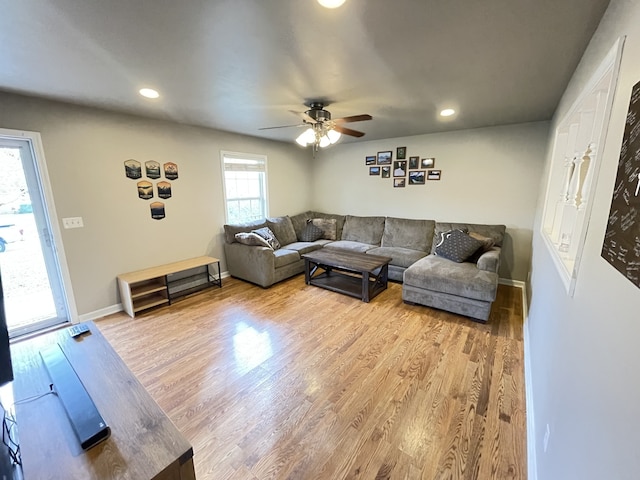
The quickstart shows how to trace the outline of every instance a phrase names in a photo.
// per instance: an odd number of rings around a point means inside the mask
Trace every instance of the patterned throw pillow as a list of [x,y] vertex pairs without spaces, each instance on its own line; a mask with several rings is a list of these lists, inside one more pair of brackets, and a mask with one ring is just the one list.
[[308,242],[313,242],[323,237],[324,231],[315,225],[310,221],[309,221],[304,229],[301,233],[300,237],[301,241]]
[[280,243],[273,232],[268,227],[264,227],[256,230],[252,230],[252,232],[258,235],[267,241],[271,248],[275,250],[279,249],[281,247]]
[[460,230],[452,230],[447,232],[443,232],[437,245],[435,251],[437,255],[448,259],[458,263],[462,263],[474,254],[478,249],[482,247],[482,242],[472,237]]
[[323,231],[322,239],[332,240],[336,240],[337,234],[337,223],[336,219],[315,218],[312,219],[312,223]]
[[255,233],[249,232],[240,232],[235,235],[235,240],[239,243],[252,246],[261,246],[269,248],[272,248],[270,244],[263,238],[259,235]]

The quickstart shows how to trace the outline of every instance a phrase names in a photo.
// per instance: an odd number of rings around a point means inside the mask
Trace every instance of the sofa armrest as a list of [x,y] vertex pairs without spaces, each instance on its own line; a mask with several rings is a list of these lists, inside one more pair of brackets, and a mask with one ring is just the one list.
[[478,259],[477,264],[478,269],[495,273],[497,273],[500,261],[501,248],[497,247],[493,247],[492,249],[488,251],[483,253]]
[[224,246],[227,268],[230,275],[259,285],[263,287],[268,287],[274,283],[275,261],[274,251],[268,247],[246,245],[235,242],[236,243],[225,243]]

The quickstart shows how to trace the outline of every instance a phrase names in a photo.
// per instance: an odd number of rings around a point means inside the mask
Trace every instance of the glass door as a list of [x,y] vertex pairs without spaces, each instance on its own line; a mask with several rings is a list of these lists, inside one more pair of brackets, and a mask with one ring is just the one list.
[[60,264],[54,244],[48,210],[45,198],[42,177],[32,139],[14,138],[0,134],[0,239],[0,265],[4,285],[5,307],[10,336],[15,336],[31,332],[57,324],[70,321]]

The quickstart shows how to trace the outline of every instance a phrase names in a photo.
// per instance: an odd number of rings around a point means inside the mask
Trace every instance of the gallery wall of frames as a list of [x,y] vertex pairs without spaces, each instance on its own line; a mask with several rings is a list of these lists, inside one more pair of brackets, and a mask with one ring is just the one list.
[[[152,218],[158,220],[165,218],[166,214],[164,201],[154,201],[156,193],[159,200],[166,200],[172,197],[172,185],[169,180],[173,181],[178,179],[178,165],[172,162],[167,162],[162,165],[158,162],[152,160],[144,162],[144,171],[146,180],[140,180],[143,176],[143,165],[138,160],[130,159],[124,162],[126,177],[133,180],[137,180],[136,185],[139,198],[143,200],[152,200],[149,205]],[[160,180],[163,174],[165,179],[154,183],[148,180]]]
[[423,157],[419,155],[407,157],[407,147],[397,147],[394,161],[393,150],[376,152],[378,154],[365,157],[365,164],[369,167],[369,176],[378,176],[383,179],[387,178],[392,179],[393,188],[403,188],[407,185],[425,185],[427,181],[440,181],[442,172],[440,169],[435,169],[435,157]]

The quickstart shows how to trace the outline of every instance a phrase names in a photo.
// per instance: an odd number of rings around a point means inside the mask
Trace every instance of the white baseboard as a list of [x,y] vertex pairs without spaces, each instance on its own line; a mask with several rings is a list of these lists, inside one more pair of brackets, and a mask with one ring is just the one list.
[[[123,311],[123,308],[121,303],[114,305],[110,306],[91,312],[85,314],[79,315],[78,320],[80,322],[90,321]],[[230,272],[226,271],[221,273],[222,279],[230,277],[229,273]]]
[[503,278],[499,278],[498,283],[500,284],[517,287],[522,289],[524,293],[525,287],[525,282],[522,281]]
[[527,432],[527,457],[528,473],[527,478],[530,480],[537,480],[536,434],[535,427],[532,379],[531,368],[529,327],[528,314],[528,306],[526,294],[526,288],[522,288],[523,304],[523,312],[524,324],[523,329],[524,351],[525,396],[526,406]]

